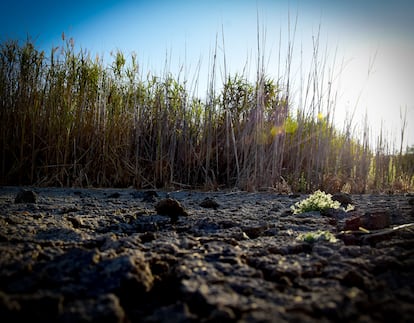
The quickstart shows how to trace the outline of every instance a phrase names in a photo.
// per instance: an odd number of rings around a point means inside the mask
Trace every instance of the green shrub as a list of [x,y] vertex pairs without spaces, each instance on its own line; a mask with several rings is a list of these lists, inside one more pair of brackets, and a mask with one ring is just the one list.
[[290,207],[294,214],[298,214],[313,211],[321,211],[332,208],[333,209],[338,209],[341,207],[339,202],[332,200],[332,195],[319,190],[318,190],[311,195],[306,199],[296,203]]
[[298,235],[297,240],[303,241],[309,243],[313,243],[319,241],[324,241],[333,243],[338,241],[337,240],[336,238],[331,232],[318,230],[319,231],[313,232],[309,232],[303,233]]

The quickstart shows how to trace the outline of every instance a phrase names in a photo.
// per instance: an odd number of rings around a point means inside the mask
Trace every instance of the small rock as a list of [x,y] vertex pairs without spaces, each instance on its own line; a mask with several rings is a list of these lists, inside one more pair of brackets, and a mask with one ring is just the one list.
[[348,205],[352,205],[353,203],[353,202],[349,194],[343,193],[337,193],[332,196],[332,200],[340,202],[341,206],[346,208]]
[[374,211],[374,212],[366,214],[363,219],[363,226],[367,229],[372,230],[376,230],[383,229],[389,226],[391,222],[390,219],[390,215],[385,211],[379,210]]
[[188,216],[188,214],[177,200],[171,198],[167,198],[160,201],[156,204],[155,208],[158,214],[163,215],[169,216],[171,218],[171,222],[175,222],[177,221],[179,216]]
[[220,206],[219,205],[213,198],[206,197],[199,205],[202,207],[207,208],[211,208],[215,209]]
[[34,192],[35,191],[22,189],[19,192],[16,196],[15,201],[16,205],[18,203],[36,203],[37,201],[37,194]]
[[408,199],[408,203],[409,205],[414,206],[414,198],[412,197]]
[[378,230],[383,229],[387,227],[391,224],[391,220],[388,212],[381,210],[376,210],[365,213],[367,214],[361,215],[359,214],[348,219],[345,222],[344,230],[348,230],[357,231],[361,227],[370,230]]
[[343,229],[346,231],[350,230],[352,231],[356,231],[360,229],[358,228],[362,226],[362,220],[360,215],[358,215],[350,218],[345,221],[345,224]]

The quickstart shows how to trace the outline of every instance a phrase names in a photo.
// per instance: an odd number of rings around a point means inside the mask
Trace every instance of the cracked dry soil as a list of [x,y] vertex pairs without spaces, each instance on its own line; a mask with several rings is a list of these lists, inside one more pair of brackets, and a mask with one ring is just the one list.
[[[307,196],[290,196],[271,193],[175,191],[139,191],[131,189],[85,189],[31,188],[35,200],[16,200],[20,187],[0,187],[0,316],[2,322],[28,321],[33,322],[352,322],[414,322],[414,228],[410,227],[371,239],[360,239],[362,232],[340,233],[349,217],[386,214],[388,228],[413,222],[412,195],[351,195],[356,210],[347,214],[311,212],[293,216],[288,207]],[[320,241],[309,243],[296,239],[300,234],[318,230],[329,231],[339,238],[336,242]],[[157,205],[167,197],[180,203],[186,213],[170,216]]]

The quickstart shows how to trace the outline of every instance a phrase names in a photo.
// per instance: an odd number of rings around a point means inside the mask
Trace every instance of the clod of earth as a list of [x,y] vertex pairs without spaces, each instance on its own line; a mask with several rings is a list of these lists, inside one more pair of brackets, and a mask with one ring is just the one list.
[[155,207],[156,212],[160,215],[170,216],[171,222],[177,222],[179,216],[188,216],[188,214],[184,209],[182,205],[176,200],[171,198],[167,198],[158,202]]
[[350,195],[345,193],[337,193],[332,196],[332,200],[337,201],[341,204],[341,206],[345,208],[349,205],[352,205],[353,203],[352,199]]
[[19,191],[15,198],[15,203],[36,203],[37,201],[37,194],[34,192],[35,191],[22,189],[22,190]]
[[208,197],[206,197],[199,205],[202,207],[207,208],[211,208],[215,209],[220,206],[219,205],[219,204],[215,199]]

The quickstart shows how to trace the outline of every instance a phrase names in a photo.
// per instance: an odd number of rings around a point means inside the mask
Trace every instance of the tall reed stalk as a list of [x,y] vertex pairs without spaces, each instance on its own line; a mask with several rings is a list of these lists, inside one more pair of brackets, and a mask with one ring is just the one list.
[[375,152],[370,148],[368,119],[364,125],[362,139],[356,139],[350,120],[342,132],[334,127],[335,97],[331,87],[334,77],[326,59],[326,53],[320,57],[319,39],[315,38],[311,68],[307,75],[301,75],[299,101],[293,101],[291,71],[294,40],[289,39],[285,70],[276,81],[267,76],[263,46],[265,39],[264,33],[258,41],[256,80],[251,81],[243,74],[227,75],[225,55],[223,59],[224,71],[222,85],[218,87],[217,69],[219,65],[217,44],[212,51],[205,99],[198,98],[189,90],[187,82],[166,71],[161,77],[141,71],[136,56],[126,57],[119,50],[112,55],[112,64],[106,65],[100,57],[92,57],[88,51],[76,50],[72,39],[64,39],[61,47],[52,49],[48,55],[41,51],[29,40],[22,44],[16,41],[9,41],[0,45],[0,182],[4,185],[113,186],[133,186],[139,188],[170,187],[215,189],[235,187],[246,190],[274,189],[278,191],[300,191],[307,192],[317,189],[332,191],[364,192],[372,190],[387,191],[408,191],[414,188],[414,155],[411,150],[404,153],[401,144],[398,154],[390,154],[391,148],[382,134],[377,140]]

